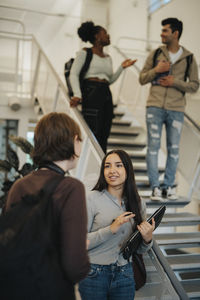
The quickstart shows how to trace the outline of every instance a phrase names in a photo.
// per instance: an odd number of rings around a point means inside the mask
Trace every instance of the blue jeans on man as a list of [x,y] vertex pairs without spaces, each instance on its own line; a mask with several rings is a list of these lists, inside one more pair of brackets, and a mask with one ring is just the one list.
[[168,110],[157,107],[147,107],[146,113],[147,135],[148,139],[147,158],[147,169],[149,180],[152,190],[157,187],[160,187],[159,177],[158,162],[158,153],[160,148],[162,129],[165,124],[166,132],[167,158],[166,163],[164,179],[163,186],[163,190],[169,187],[173,187],[179,158],[179,145],[182,128],[183,124],[184,116],[183,112]]

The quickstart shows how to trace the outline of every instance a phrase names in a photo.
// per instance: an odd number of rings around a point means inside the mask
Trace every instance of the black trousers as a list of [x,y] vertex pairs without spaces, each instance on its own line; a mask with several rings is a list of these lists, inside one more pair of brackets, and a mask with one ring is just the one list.
[[103,151],[106,153],[107,144],[107,140],[109,136],[112,123],[113,114],[113,110],[112,95],[108,83],[86,80],[84,80],[82,87],[82,97],[83,101],[82,104],[82,113],[88,125],[96,137]]

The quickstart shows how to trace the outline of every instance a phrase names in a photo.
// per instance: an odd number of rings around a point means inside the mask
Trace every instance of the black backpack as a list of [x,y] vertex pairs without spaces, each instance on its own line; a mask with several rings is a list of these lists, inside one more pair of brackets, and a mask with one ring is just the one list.
[[[86,56],[85,62],[80,72],[79,76],[80,86],[82,85],[82,82],[84,78],[84,76],[88,69],[93,56],[92,49],[90,48],[86,48],[87,53]],[[73,91],[71,86],[70,79],[69,78],[72,65],[74,61],[74,58],[71,58],[70,60],[65,63],[64,72],[65,77],[67,86],[68,87],[68,91],[69,97],[72,97],[73,95]]]
[[57,175],[46,184],[37,195],[27,195],[23,197],[21,201],[9,209],[9,211],[0,217],[0,299],[5,300],[58,300],[75,299],[73,293],[68,287],[69,283],[65,280],[63,271],[61,267],[58,243],[58,237],[59,233],[58,228],[58,221],[53,213],[53,205],[52,196],[53,192],[65,176]]

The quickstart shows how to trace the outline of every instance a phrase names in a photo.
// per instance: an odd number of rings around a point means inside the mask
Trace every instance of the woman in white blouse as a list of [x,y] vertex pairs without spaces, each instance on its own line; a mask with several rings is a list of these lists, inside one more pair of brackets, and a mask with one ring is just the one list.
[[113,73],[112,60],[110,56],[104,52],[104,47],[110,45],[110,37],[104,28],[100,26],[95,26],[93,22],[83,22],[78,30],[79,37],[85,42],[89,41],[92,45],[92,59],[88,69],[84,77],[83,83],[81,87],[80,86],[79,76],[86,59],[87,49],[85,48],[78,52],[71,69],[70,76],[70,80],[73,92],[73,96],[71,99],[71,107],[75,107],[80,103],[82,103],[82,110],[84,118],[95,135],[103,151],[106,152],[107,145],[107,141],[110,131],[113,115],[113,108],[112,97],[109,86],[112,83],[118,78],[124,68],[126,68],[134,64],[137,60],[126,59],[120,66],[115,73]]

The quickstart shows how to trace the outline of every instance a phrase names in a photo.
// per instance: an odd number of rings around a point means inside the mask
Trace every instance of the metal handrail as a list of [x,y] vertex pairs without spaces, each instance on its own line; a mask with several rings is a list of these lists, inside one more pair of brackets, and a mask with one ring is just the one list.
[[71,18],[80,19],[80,16],[75,16],[74,14],[74,16],[69,14],[57,13],[51,13],[47,11],[41,11],[33,9],[26,8],[22,7],[11,6],[7,5],[0,5],[1,8],[7,8],[5,9],[15,10],[31,13],[39,14],[52,17],[56,17],[67,18],[65,17]]
[[127,40],[138,41],[152,43],[160,44],[159,43],[161,42],[159,41],[153,40],[149,40],[141,38],[137,38],[128,36],[122,36],[118,38],[116,44],[117,45],[118,45],[120,40],[125,39]]
[[154,239],[153,241],[153,245],[151,250],[150,251],[154,253],[154,254],[157,258],[161,266],[162,266],[166,273],[174,289],[179,296],[181,300],[189,300],[189,299],[186,292],[174,273],[165,257],[164,256],[157,243]]
[[184,115],[196,129],[200,132],[200,127],[188,114],[184,112]]
[[23,33],[22,33],[24,36],[25,32],[25,26],[23,22],[17,19],[10,18],[0,17],[0,22],[2,20],[3,21],[10,22],[14,22],[19,24],[23,27],[22,28]]

